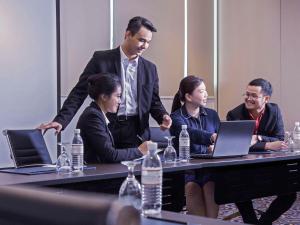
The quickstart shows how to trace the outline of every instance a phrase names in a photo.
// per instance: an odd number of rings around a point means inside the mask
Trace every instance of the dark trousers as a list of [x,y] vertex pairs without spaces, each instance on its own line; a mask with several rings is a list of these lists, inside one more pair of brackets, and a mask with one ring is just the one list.
[[252,201],[248,201],[235,203],[238,208],[241,215],[243,219],[244,223],[255,224],[269,225],[273,223],[272,222],[276,220],[285,212],[292,206],[296,199],[296,193],[292,193],[290,194],[280,195],[271,203],[269,207],[266,211],[260,218],[261,219],[257,219],[253,206]]
[[127,120],[118,120],[118,119],[110,123],[109,124],[109,128],[111,132],[114,139],[114,143],[116,148],[127,148],[138,147],[142,142],[139,138],[138,132],[139,130],[139,123],[138,116],[134,116],[136,117],[132,117],[125,119]]

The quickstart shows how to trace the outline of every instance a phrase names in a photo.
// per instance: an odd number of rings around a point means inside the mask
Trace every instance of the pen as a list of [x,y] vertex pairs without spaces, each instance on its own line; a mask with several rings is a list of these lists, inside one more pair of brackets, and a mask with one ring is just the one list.
[[178,224],[184,224],[186,225],[187,223],[188,222],[184,222],[175,220],[172,219],[159,217],[151,216],[146,215],[145,217],[144,215],[145,218],[153,220],[158,220],[168,222],[172,222]]
[[141,136],[137,134],[137,138],[142,142],[144,142],[144,140]]

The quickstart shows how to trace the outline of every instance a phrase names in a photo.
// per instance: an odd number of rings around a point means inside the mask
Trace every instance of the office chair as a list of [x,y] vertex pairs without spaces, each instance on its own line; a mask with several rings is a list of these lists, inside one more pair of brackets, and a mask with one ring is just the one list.
[[6,136],[11,153],[11,157],[13,160],[16,168],[30,165],[39,164],[52,164],[52,162],[45,142],[42,134],[41,130],[35,129],[30,129],[26,130],[4,130],[3,133]]
[[56,189],[32,188],[21,186],[2,186],[0,189],[0,224],[3,225],[83,225],[140,225],[140,216],[138,211],[131,206],[126,206],[119,202],[113,197],[108,195],[92,194],[85,192],[79,192],[65,191],[63,194]]
[[168,142],[165,136],[171,136],[169,130],[162,131],[160,128],[161,127],[150,127],[150,129],[151,141],[156,142],[157,142],[158,146],[158,148],[166,148],[168,144]]

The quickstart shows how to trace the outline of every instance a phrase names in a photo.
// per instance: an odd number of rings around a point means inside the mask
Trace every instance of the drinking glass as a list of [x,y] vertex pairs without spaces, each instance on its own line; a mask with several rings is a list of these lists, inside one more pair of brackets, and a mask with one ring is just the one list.
[[119,199],[125,204],[134,206],[136,209],[140,210],[141,208],[141,186],[139,182],[136,179],[134,175],[134,167],[139,164],[141,163],[137,161],[122,161],[121,163],[126,166],[127,166],[128,170],[128,175],[127,177],[122,184],[119,191]]
[[172,138],[173,140],[174,136],[167,136],[165,137],[168,141],[168,145],[165,150],[164,153],[164,159],[166,163],[174,163],[176,160],[176,152],[173,146],[172,145]]
[[295,150],[295,146],[292,135],[292,132],[287,131],[286,130],[285,135],[284,141],[288,147],[288,150],[293,152]]
[[68,143],[58,143],[58,145],[60,145],[61,152],[57,160],[56,165],[56,171],[59,173],[70,173],[72,172],[71,165],[71,161],[68,155],[66,149],[66,145],[67,147]]

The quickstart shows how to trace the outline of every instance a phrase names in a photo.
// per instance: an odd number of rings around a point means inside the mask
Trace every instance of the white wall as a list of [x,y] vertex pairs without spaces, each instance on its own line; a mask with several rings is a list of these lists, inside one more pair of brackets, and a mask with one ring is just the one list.
[[[0,0],[0,80],[0,102],[1,106],[0,115],[0,130],[7,129],[29,129],[37,127],[42,122],[47,121],[55,115],[56,111],[56,44],[55,37],[56,33],[55,22],[55,0],[42,1],[38,0]],[[0,136],[0,165],[11,164],[7,143],[2,133]],[[46,136],[48,147],[51,151],[51,156],[53,160],[56,156],[56,147],[54,134],[49,132]]]

